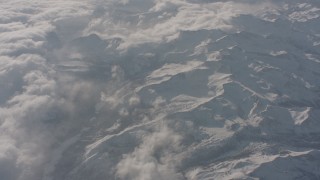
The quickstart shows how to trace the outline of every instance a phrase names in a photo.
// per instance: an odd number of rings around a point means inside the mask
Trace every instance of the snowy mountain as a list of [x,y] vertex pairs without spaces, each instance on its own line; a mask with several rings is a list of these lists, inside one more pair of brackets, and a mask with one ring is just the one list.
[[271,179],[320,179],[320,2],[316,0],[285,0],[275,1],[229,0],[225,1],[211,0],[105,0],[29,1],[13,0],[9,2],[0,1],[0,180],[100,180],[104,179],[133,180],[151,180]]

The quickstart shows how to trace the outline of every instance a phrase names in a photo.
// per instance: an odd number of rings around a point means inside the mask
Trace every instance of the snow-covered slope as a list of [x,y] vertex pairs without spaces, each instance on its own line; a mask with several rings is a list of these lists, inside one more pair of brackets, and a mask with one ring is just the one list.
[[233,179],[320,179],[320,2],[316,0],[253,1],[249,0],[227,1],[162,0],[54,1],[36,1],[24,2],[17,0],[8,2],[0,2],[0,57],[0,176],[4,180],[100,180],[104,179],[157,180],[186,179],[190,180]]

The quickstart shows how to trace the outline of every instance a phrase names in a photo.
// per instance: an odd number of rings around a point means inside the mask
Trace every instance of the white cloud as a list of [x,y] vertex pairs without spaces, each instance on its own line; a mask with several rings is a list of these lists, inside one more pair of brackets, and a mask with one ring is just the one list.
[[57,138],[64,136],[63,130],[71,127],[63,127],[67,123],[65,114],[69,113],[72,102],[68,102],[60,93],[57,84],[57,74],[51,63],[48,62],[50,55],[46,48],[46,40],[47,33],[55,30],[57,21],[66,18],[77,17],[88,12],[79,8],[81,3],[67,1],[51,2],[44,2],[32,1],[28,2],[14,1],[0,3],[0,23],[1,21],[0,30],[0,66],[0,118],[0,177],[6,180],[34,180],[41,179],[44,164],[50,159],[51,146],[55,143]]
[[135,106],[139,105],[141,101],[139,96],[137,95],[132,96],[129,100],[129,105],[131,106]]
[[165,126],[157,131],[145,136],[141,145],[135,149],[132,153],[124,156],[117,166],[117,174],[121,179],[144,180],[148,180],[152,179],[157,180],[178,179],[182,179],[182,175],[174,171],[176,167],[179,163],[179,159],[176,158],[175,155],[183,149],[180,144],[181,136],[177,134]]
[[[234,69],[230,64],[223,64],[224,50],[210,51],[211,45],[216,42],[204,39],[200,45],[194,48],[195,53],[187,57],[188,50],[172,52],[173,62],[165,62],[170,52],[149,52],[153,47],[146,43],[173,43],[183,31],[212,30],[218,29],[230,32],[244,27],[234,25],[232,20],[243,14],[263,18],[268,12],[277,13],[277,9],[273,3],[242,1],[216,1],[212,2],[184,0],[110,0],[78,1],[74,0],[44,1],[35,0],[29,1],[14,0],[6,2],[1,1],[0,22],[0,180],[40,180],[43,176],[47,178],[77,178],[78,173],[87,173],[88,177],[93,170],[98,180],[105,178],[105,171],[121,179],[183,179],[180,164],[183,160],[184,143],[188,144],[182,134],[187,134],[200,141],[211,133],[193,134],[191,127],[156,127],[167,120],[160,118],[172,112],[171,116],[177,116],[197,111],[192,115],[199,119],[195,127],[206,123],[216,127],[215,122],[203,122],[205,118],[216,118],[205,106],[207,102],[215,105],[220,102],[208,102],[209,99],[186,95],[175,96],[164,93],[171,85],[182,81],[187,83],[188,77],[196,77],[197,73],[204,71],[203,75],[216,73],[198,83],[209,81],[209,89],[218,91],[222,103],[225,90],[234,86],[222,86],[220,81],[229,81]],[[303,23],[317,18],[319,9],[301,5],[299,12],[291,12],[286,18]],[[96,144],[88,161],[82,162],[81,156],[87,144]],[[310,72],[306,88],[314,88],[318,82]],[[225,73],[205,72],[209,63],[215,63],[214,71],[227,71],[227,79]],[[192,179],[203,170],[199,168],[189,174]],[[204,54],[210,62],[205,62],[196,58]],[[96,158],[96,166],[92,166],[90,159]],[[134,147],[135,142],[128,142],[134,139],[141,144]],[[205,112],[203,117],[198,118],[198,108],[200,113]],[[274,55],[287,55],[278,50]],[[301,92],[310,92],[312,98],[313,93],[302,88]],[[69,152],[78,154],[66,157]],[[179,90],[184,91],[187,86],[182,86]],[[232,112],[226,105],[226,113]],[[239,36],[234,36],[226,35],[226,39]],[[104,169],[105,164],[111,165]],[[199,88],[196,83],[193,88]],[[191,149],[187,154],[193,154]],[[178,62],[181,58],[185,62]],[[221,122],[221,129],[225,125]],[[115,37],[122,39],[111,39]]]
[[[149,11],[142,12],[138,10],[131,13],[121,14],[123,16],[128,16],[132,18],[125,20],[113,19],[112,14],[106,14],[102,17],[92,19],[90,26],[86,29],[86,33],[90,34],[92,32],[98,33],[105,37],[121,37],[126,41],[119,47],[124,49],[130,46],[148,42],[161,42],[170,41],[178,37],[181,31],[194,31],[202,29],[222,29],[226,30],[234,28],[230,21],[235,17],[241,14],[264,14],[264,12],[272,11],[275,7],[273,4],[264,2],[251,4],[247,3],[227,1],[229,2],[217,2],[201,4],[202,3],[189,3],[185,1],[177,0],[173,1],[161,0],[153,1],[153,7],[150,7]],[[120,9],[122,5],[118,6],[114,5],[114,9]],[[132,22],[139,21],[138,25],[130,23]],[[119,10],[119,14],[123,11]]]

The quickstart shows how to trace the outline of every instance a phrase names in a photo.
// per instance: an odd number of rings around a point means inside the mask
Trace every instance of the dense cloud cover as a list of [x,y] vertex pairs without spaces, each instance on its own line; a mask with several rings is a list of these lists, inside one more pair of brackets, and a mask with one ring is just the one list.
[[144,0],[42,1],[38,0],[26,1],[19,0],[5,1],[0,0],[0,180],[27,180],[134,179],[138,180],[255,178],[286,179],[319,179],[320,96],[320,71],[320,3],[315,0],[252,1],[248,0],[229,1],[191,0]]

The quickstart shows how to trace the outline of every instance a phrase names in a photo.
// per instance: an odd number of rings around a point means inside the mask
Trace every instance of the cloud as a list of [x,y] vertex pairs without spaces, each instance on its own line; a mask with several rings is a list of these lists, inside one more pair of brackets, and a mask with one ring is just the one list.
[[[184,145],[196,144],[204,139],[209,138],[208,143],[214,143],[222,128],[231,126],[230,130],[243,128],[231,119],[225,124],[222,115],[244,113],[239,107],[236,113],[232,100],[225,98],[225,91],[233,92],[234,88],[245,94],[250,94],[250,84],[232,83],[239,76],[232,74],[233,70],[243,66],[232,66],[231,62],[233,53],[241,60],[242,56],[236,49],[241,47],[229,47],[232,38],[240,42],[242,33],[232,34],[233,31],[244,30],[243,24],[234,24],[233,20],[242,15],[250,15],[263,19],[270,15],[272,21],[278,10],[274,1],[254,2],[250,0],[231,1],[157,0],[103,0],[29,1],[14,0],[0,3],[0,174],[0,178],[7,180],[39,180],[44,178],[51,179],[77,179],[81,176],[102,179],[116,176],[121,179],[183,179],[182,168],[200,164],[195,156],[188,161],[186,154],[193,155],[193,149],[182,155],[185,150]],[[287,19],[301,23],[318,18],[318,10],[308,5],[301,5],[298,12],[289,13]],[[212,30],[220,30],[217,36],[227,35],[217,41],[204,39],[199,36],[189,45],[184,45],[191,39],[183,40],[175,44],[176,39],[195,35],[182,32],[203,30],[204,34]],[[315,70],[306,75],[307,86],[296,92],[306,92],[304,97],[312,99],[314,94],[308,88],[316,88],[317,80]],[[219,100],[212,101],[205,96],[209,93],[199,93],[196,89],[206,91],[207,86],[213,90],[218,90]],[[262,60],[242,67],[272,67],[263,63]],[[286,49],[287,54],[279,53],[285,50],[277,49],[274,58],[289,57],[290,51]],[[170,50],[188,47],[196,49],[194,54],[188,54],[190,49],[180,51]],[[307,54],[314,63],[318,61],[314,51]],[[94,145],[87,158],[84,154],[89,143]],[[184,119],[179,122],[162,118],[170,113],[170,118]],[[189,175],[194,178],[203,170],[199,168]],[[198,129],[199,133],[194,133],[193,128],[208,125],[208,129]],[[273,82],[274,76],[266,76],[265,81]],[[213,62],[207,62],[199,57],[203,55]],[[194,84],[187,81],[198,81],[199,72],[202,80]],[[224,64],[225,57],[230,58],[229,64]],[[260,102],[252,106],[258,111]],[[186,127],[189,122],[193,125],[194,118],[195,127]],[[215,64],[211,73],[209,63]],[[296,123],[302,125],[309,120],[304,118],[302,123]],[[210,110],[207,104],[217,107]],[[166,90],[173,85],[179,87]],[[268,43],[275,43],[270,37]],[[219,122],[211,122],[215,117]],[[253,57],[250,53],[247,62]],[[190,164],[180,165],[182,161]],[[278,82],[287,82],[281,78]],[[227,81],[224,86],[220,81]],[[251,37],[249,33],[243,38]],[[222,126],[212,130],[216,125]],[[253,86],[256,90],[261,86]],[[190,137],[190,141],[186,140],[186,136]],[[255,42],[253,37],[250,42]],[[242,47],[247,50],[251,48]],[[252,108],[250,103],[248,109]]]
[[143,180],[155,179],[155,180],[178,179],[182,179],[182,175],[174,171],[179,162],[179,159],[176,159],[175,154],[182,150],[182,146],[180,145],[182,137],[168,128],[169,127],[164,126],[157,131],[145,136],[141,145],[134,150],[131,154],[125,155],[123,159],[118,163],[117,168],[117,173],[118,177],[122,179]]
[[11,164],[10,172],[5,170],[6,166],[1,166],[0,170],[1,176],[10,179],[28,180],[31,179],[40,179],[43,165],[47,159],[46,154],[50,152],[50,146],[55,142],[55,138],[59,136],[60,129],[59,120],[69,107],[64,99],[58,96],[55,91],[58,86],[51,75],[52,71],[45,63],[45,59],[38,55],[28,55],[24,54],[16,58],[7,58],[7,61],[1,61],[5,63],[4,68],[1,72],[0,79],[6,86],[1,86],[2,94],[0,111],[1,121],[0,131],[2,132],[0,136],[1,145],[0,146],[0,163]]
[[[59,140],[69,135],[75,129],[82,129],[89,119],[100,114],[105,110],[117,112],[115,117],[126,119],[132,113],[137,113],[134,108],[141,108],[143,103],[140,96],[135,94],[126,79],[130,75],[127,71],[140,71],[144,69],[135,63],[135,69],[124,69],[124,65],[116,62],[117,58],[123,61],[121,55],[109,53],[106,49],[114,50],[120,43],[120,49],[147,42],[161,42],[171,40],[179,36],[179,32],[188,30],[230,28],[229,20],[240,13],[235,3],[212,3],[205,6],[180,0],[170,1],[163,0],[153,1],[92,1],[70,1],[12,1],[1,4],[0,21],[0,58],[0,93],[0,129],[1,133],[0,138],[0,176],[7,179],[30,180],[40,179],[46,164],[50,164],[53,146],[59,146]],[[142,143],[132,154],[128,154],[117,166],[118,177],[141,178],[157,177],[164,179],[180,178],[180,175],[173,170],[177,164],[172,156],[181,150],[180,142],[181,137],[172,130],[164,127],[144,138]],[[107,41],[115,37],[119,37],[123,40]],[[160,99],[156,108],[160,108],[163,103]],[[145,168],[146,173],[136,167]],[[137,167],[130,164],[135,163]]]
[[[90,25],[85,32],[88,33],[97,33],[104,37],[120,37],[126,41],[118,47],[124,49],[130,46],[150,42],[160,43],[176,39],[181,31],[196,31],[202,29],[218,29],[229,30],[234,28],[231,22],[232,18],[236,17],[242,14],[249,14],[256,15],[275,10],[275,4],[263,2],[259,3],[236,2],[230,1],[225,2],[199,3],[191,3],[179,0],[172,1],[162,0],[155,0],[146,12],[143,8],[132,12],[121,11],[122,6],[120,4],[111,6],[116,10],[112,11],[121,17],[126,16],[131,17],[127,19],[113,19],[114,14],[106,14],[101,17],[92,19]],[[133,22],[137,22],[137,24],[131,23]]]
[[[77,17],[86,12],[81,12],[80,3],[71,5],[71,1],[65,2],[63,1],[54,3],[33,1],[28,2],[10,1],[11,2],[1,3],[0,22],[0,42],[0,66],[0,118],[0,177],[5,180],[34,180],[41,179],[45,164],[51,159],[50,154],[52,146],[57,143],[57,140],[65,135],[64,131],[68,131],[72,126],[63,127],[69,123],[68,116],[76,112],[71,110],[73,102],[63,96],[59,90],[59,85],[65,86],[62,81],[58,82],[57,73],[51,62],[49,62],[51,55],[47,48],[47,35],[49,32],[56,31],[58,21],[67,18]],[[64,92],[64,94],[70,94],[73,92]]]

